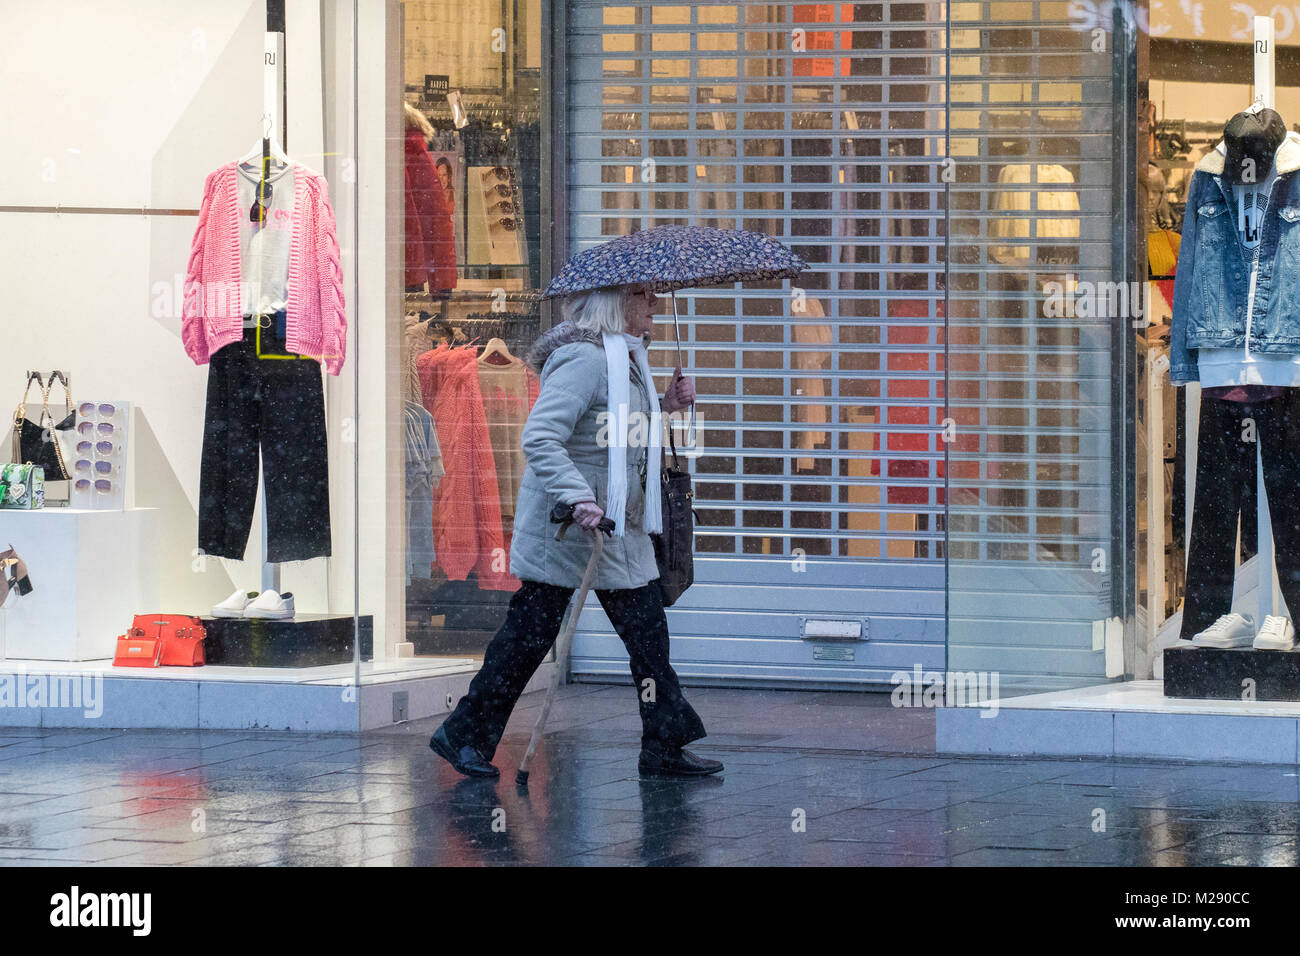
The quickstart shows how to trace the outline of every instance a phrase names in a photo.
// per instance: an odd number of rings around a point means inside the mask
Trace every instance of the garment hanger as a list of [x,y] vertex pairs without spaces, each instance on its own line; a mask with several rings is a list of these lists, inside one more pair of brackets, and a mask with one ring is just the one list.
[[273,134],[271,117],[264,115],[263,120],[263,137],[257,141],[249,151],[238,161],[239,165],[245,165],[259,158],[265,160],[269,157],[284,165],[290,165],[291,161]]
[[[486,364],[503,366],[513,364],[517,361],[509,351],[504,341],[500,338],[493,338],[488,341],[478,360]],[[494,357],[501,359],[501,361],[490,361]]]

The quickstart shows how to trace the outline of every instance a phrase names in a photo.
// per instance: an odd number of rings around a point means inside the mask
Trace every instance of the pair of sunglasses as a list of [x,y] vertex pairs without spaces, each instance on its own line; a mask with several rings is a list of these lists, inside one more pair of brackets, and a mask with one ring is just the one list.
[[110,455],[114,453],[116,447],[112,442],[108,441],[90,442],[92,441],[82,441],[77,443],[76,448],[77,453],[81,455],[89,455],[93,452],[100,455]]
[[116,469],[116,465],[109,461],[99,460],[95,461],[85,460],[78,460],[75,464],[75,470],[79,473],[84,473],[89,474],[92,470],[101,475],[109,475],[114,473]]
[[499,220],[494,224],[509,231],[514,231],[517,227],[516,221],[512,219],[504,218]]
[[112,423],[104,422],[94,423],[96,422],[83,421],[77,425],[77,429],[78,433],[84,436],[91,436],[97,433],[100,435],[111,435],[115,433],[115,428]]
[[108,494],[112,492],[114,487],[113,482],[107,479],[98,479],[92,480],[88,478],[77,479],[74,486],[78,492],[89,492],[92,488],[97,492],[103,494]]
[[116,413],[116,408],[112,404],[104,403],[97,404],[92,402],[88,402],[81,404],[78,408],[78,413],[83,417],[90,417],[97,414],[101,417],[113,417]]
[[273,188],[270,182],[263,180],[258,185],[258,197],[250,208],[249,216],[252,223],[257,224],[264,224],[267,218],[269,209],[269,204],[273,196]]

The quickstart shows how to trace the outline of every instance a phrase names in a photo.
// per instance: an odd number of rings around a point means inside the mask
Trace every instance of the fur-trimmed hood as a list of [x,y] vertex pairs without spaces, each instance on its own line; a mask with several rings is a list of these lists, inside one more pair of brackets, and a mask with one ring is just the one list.
[[[1275,152],[1274,166],[1278,175],[1284,175],[1300,169],[1300,135],[1291,130]],[[1226,159],[1226,143],[1222,139],[1216,147],[1208,152],[1196,165],[1196,170],[1216,175],[1223,175]]]
[[582,329],[570,321],[564,321],[542,334],[530,348],[525,359],[525,364],[540,376],[547,360],[554,352],[563,346],[577,342],[586,342],[603,350],[603,339],[599,333]]

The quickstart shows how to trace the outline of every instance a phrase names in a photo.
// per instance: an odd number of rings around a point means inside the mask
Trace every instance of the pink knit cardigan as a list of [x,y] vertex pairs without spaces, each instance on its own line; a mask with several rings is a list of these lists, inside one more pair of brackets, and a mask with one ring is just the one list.
[[[345,359],[347,326],[340,255],[335,222],[324,177],[302,165],[294,163],[294,213],[287,292],[285,348],[290,352],[319,360],[330,375],[339,375]],[[193,237],[184,290],[182,337],[186,352],[198,366],[207,363],[214,352],[242,338],[245,312],[241,279],[240,220],[249,210],[239,208],[236,164],[231,161],[207,176],[197,229]]]

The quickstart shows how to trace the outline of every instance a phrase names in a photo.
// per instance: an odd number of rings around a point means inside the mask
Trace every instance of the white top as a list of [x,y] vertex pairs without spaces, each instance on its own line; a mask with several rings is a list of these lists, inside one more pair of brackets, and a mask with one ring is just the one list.
[[[1251,352],[1249,345],[1249,315],[1247,316],[1247,342],[1243,348],[1199,348],[1197,360],[1201,387],[1225,387],[1245,385],[1300,387],[1300,354],[1275,353],[1265,354]],[[1234,185],[1234,192],[1237,199],[1236,220],[1239,237],[1243,246],[1257,255],[1265,205],[1276,173],[1274,169],[1263,183],[1252,185]],[[1252,263],[1251,292],[1248,307],[1252,309],[1256,263]]]
[[1251,352],[1247,349],[1224,349],[1202,348],[1198,350],[1198,364],[1200,384],[1203,388],[1245,385],[1300,387],[1300,354],[1264,354]]
[[250,219],[250,210],[257,198],[261,169],[260,156],[255,163],[239,165],[237,178],[240,219],[241,279],[246,285],[246,316],[272,314],[287,309],[287,287],[293,226],[295,178],[290,165],[273,163],[267,180],[273,187],[269,202],[267,219],[264,224],[253,224]]

